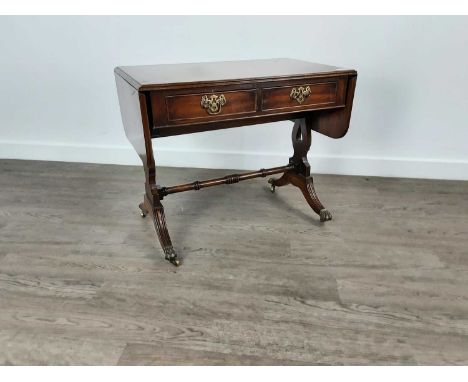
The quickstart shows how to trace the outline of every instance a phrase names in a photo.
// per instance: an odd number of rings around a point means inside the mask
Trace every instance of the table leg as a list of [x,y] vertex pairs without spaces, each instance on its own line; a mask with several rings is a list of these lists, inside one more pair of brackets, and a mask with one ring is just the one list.
[[289,159],[289,163],[293,166],[291,170],[286,171],[280,178],[270,178],[268,182],[270,183],[270,189],[274,192],[276,187],[280,187],[288,184],[292,184],[300,189],[310,207],[320,216],[320,221],[324,222],[332,219],[332,215],[323,205],[320,201],[315,190],[312,177],[310,174],[310,166],[307,159],[307,154],[311,145],[311,129],[306,119],[302,118],[295,121],[292,133],[292,143],[294,150],[293,156]]
[[163,196],[159,193],[159,189],[156,182],[156,170],[153,152],[151,131],[150,127],[152,122],[148,118],[149,114],[146,95],[137,91],[124,80],[120,76],[116,76],[117,89],[121,108],[122,119],[127,137],[142,161],[145,175],[145,193],[143,202],[139,205],[141,212],[141,216],[146,217],[149,213],[152,217],[159,241],[164,252],[166,259],[175,265],[179,265],[179,261],[173,247],[168,231],[163,207],[161,203]]
[[174,249],[172,243],[167,227],[165,215],[164,208],[159,199],[153,196],[153,202],[149,201],[146,195],[145,195],[143,203],[140,204],[139,207],[141,211],[141,216],[144,217],[149,214],[152,216],[153,221],[158,238],[161,246],[165,255],[165,259],[177,266],[181,264]]

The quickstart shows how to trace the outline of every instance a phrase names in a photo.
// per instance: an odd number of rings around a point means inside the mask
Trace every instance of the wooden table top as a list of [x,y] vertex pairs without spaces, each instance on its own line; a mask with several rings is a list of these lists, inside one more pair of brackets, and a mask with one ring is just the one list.
[[355,74],[354,70],[347,69],[299,60],[283,58],[272,59],[216,62],[198,63],[127,66],[116,67],[115,71],[135,88],[139,90],[150,90],[154,88],[160,88],[194,84],[260,80],[302,76],[318,76],[342,74]]

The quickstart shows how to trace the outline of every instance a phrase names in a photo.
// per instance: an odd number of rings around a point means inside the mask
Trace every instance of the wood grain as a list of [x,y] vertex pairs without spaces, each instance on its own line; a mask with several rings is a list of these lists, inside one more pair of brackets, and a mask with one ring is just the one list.
[[[141,200],[143,172],[140,167],[1,160],[0,169],[0,363],[6,365],[49,365],[180,364],[281,365],[298,364],[425,365],[468,364],[468,182],[315,175],[318,192],[335,216],[329,224],[320,224],[296,187],[284,186],[272,195],[264,178],[232,185],[234,192],[226,193],[225,186],[169,196],[165,199],[166,215],[174,242],[184,256],[184,266],[176,269],[163,258],[150,221],[140,218],[137,205]],[[160,168],[159,175],[166,185],[224,175],[226,170]]]

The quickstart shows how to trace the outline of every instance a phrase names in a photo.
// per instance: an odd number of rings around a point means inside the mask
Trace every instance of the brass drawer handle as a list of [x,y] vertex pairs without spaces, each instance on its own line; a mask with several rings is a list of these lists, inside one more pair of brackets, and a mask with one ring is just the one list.
[[296,100],[299,104],[303,103],[306,98],[311,94],[311,90],[309,86],[304,87],[300,86],[298,88],[294,87],[291,91],[290,96],[290,98]]
[[227,102],[225,97],[222,93],[221,95],[213,95],[209,96],[207,95],[203,95],[201,99],[201,103],[200,103],[202,108],[206,109],[207,113],[211,115],[215,115],[220,113],[222,109],[222,105],[223,107]]

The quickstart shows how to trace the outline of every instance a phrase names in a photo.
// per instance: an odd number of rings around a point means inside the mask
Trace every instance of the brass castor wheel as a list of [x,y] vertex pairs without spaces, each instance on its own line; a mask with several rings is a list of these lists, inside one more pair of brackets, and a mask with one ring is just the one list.
[[276,187],[274,183],[274,179],[273,178],[269,178],[271,179],[268,179],[268,183],[270,184],[270,190],[273,194],[275,191],[275,189]]
[[140,203],[139,206],[140,211],[140,215],[143,219],[144,218],[147,216],[148,212],[149,211],[145,208],[144,203]]
[[323,222],[327,221],[332,220],[332,214],[326,209],[322,209],[319,214],[320,216],[320,221]]
[[178,260],[177,255],[174,250],[174,249],[171,248],[166,250],[165,259],[167,260],[175,266],[177,267],[181,264],[179,258]]
[[172,259],[168,260],[175,266],[178,267],[180,265],[180,261],[177,259]]

